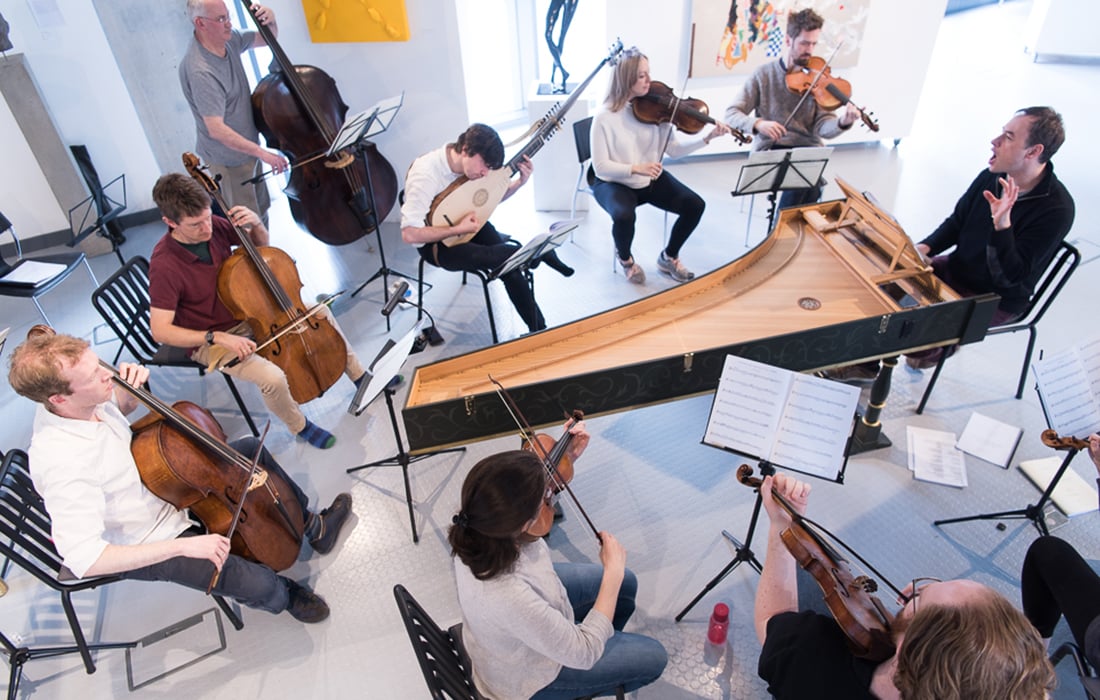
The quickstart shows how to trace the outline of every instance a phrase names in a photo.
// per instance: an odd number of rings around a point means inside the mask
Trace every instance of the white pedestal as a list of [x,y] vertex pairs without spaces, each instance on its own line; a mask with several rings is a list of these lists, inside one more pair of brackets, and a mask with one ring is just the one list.
[[[533,179],[535,209],[541,211],[570,211],[580,165],[577,156],[572,124],[588,116],[589,106],[584,94],[572,106],[566,115],[562,126],[533,158],[534,168]],[[529,119],[532,124],[543,117],[554,105],[565,101],[569,95],[538,94],[538,83],[530,89],[527,106]],[[577,200],[577,211],[588,209],[588,196],[579,196]]]

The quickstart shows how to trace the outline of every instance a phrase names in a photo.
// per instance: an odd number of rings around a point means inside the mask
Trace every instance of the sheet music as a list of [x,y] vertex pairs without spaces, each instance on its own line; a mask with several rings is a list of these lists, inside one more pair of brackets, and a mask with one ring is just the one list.
[[66,269],[64,264],[31,260],[24,260],[0,279],[0,281],[32,287],[42,284]]
[[1096,398],[1100,385],[1100,338],[1094,338],[1082,345],[1050,354],[1044,359],[1033,363],[1040,396],[1052,428],[1061,435],[1084,437],[1100,428],[1100,410]]
[[844,462],[844,454],[859,396],[858,388],[791,371],[731,355],[727,356],[703,442],[824,478],[835,479]]
[[975,412],[970,417],[956,445],[959,449],[980,459],[1007,469],[1018,445],[1023,432],[1022,428],[1005,423],[979,413]]
[[968,485],[965,457],[964,453],[955,447],[956,435],[951,432],[930,429],[907,425],[908,462],[915,479],[962,488]]

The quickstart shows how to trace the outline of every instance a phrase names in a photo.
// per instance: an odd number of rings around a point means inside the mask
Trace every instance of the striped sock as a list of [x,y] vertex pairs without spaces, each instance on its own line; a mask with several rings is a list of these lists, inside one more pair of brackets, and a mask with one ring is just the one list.
[[297,434],[315,447],[322,449],[327,449],[333,447],[337,439],[332,434],[307,419],[306,426]]

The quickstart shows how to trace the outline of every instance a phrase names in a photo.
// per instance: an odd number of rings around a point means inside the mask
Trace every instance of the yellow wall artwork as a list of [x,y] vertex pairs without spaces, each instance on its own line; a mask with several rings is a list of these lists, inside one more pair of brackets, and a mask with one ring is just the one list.
[[404,0],[302,0],[303,8],[313,43],[407,41],[410,37]]

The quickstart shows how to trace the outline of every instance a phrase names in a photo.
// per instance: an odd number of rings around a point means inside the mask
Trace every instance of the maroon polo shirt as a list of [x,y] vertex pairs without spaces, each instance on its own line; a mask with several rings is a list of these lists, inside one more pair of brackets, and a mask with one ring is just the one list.
[[168,233],[155,245],[150,261],[150,305],[155,308],[175,311],[174,324],[192,330],[224,331],[239,323],[217,297],[217,278],[221,265],[231,254],[236,235],[230,223],[222,217],[214,216],[212,220],[213,234],[209,243],[211,261],[206,263],[185,248]]

